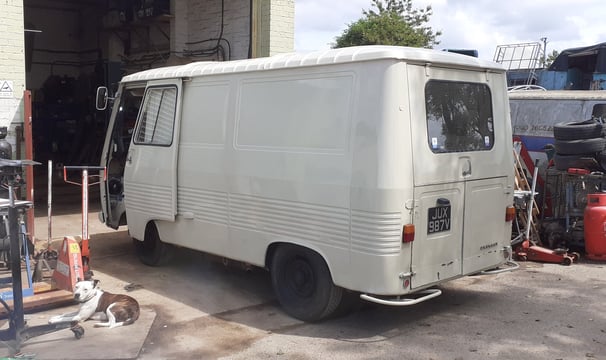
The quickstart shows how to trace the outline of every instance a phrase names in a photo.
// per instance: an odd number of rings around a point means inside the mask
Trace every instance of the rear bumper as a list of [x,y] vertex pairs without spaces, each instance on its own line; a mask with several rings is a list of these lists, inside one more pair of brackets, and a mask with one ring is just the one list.
[[360,298],[367,301],[376,303],[384,305],[395,306],[408,306],[417,304],[428,300],[436,297],[442,294],[441,290],[437,289],[426,289],[408,295],[417,295],[420,297],[410,298],[403,298],[399,296],[386,298],[365,294],[361,294]]

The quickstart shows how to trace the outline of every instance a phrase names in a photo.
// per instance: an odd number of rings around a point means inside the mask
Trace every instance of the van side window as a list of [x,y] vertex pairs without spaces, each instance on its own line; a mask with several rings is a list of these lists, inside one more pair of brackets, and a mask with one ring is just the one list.
[[159,145],[168,146],[172,144],[175,115],[177,89],[174,87],[166,87],[164,88],[156,87],[147,89],[145,96],[134,139],[134,143],[138,144]]
[[427,83],[425,88],[426,110],[428,134],[428,143],[433,153],[443,153],[491,150],[494,144],[494,130],[491,95],[490,88],[486,84],[476,83],[432,80]]

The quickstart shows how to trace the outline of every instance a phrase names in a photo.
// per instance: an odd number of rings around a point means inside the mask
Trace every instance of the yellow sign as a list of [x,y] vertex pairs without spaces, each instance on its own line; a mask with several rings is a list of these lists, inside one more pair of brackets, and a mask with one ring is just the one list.
[[80,248],[79,244],[75,243],[70,243],[70,253],[80,253]]

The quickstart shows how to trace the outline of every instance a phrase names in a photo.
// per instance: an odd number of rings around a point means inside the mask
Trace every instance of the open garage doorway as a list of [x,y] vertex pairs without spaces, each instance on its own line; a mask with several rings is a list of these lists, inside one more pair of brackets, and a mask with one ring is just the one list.
[[[125,73],[152,67],[154,63],[164,64],[170,55],[170,6],[168,1],[48,0],[24,0],[25,27],[33,31],[27,32],[25,48],[26,56],[26,87],[32,91],[32,123],[35,160],[44,163],[50,159],[58,167],[65,165],[98,165],[106,127],[107,113],[95,110],[94,102],[95,90],[98,86],[116,84]],[[136,53],[145,53],[147,57],[139,57],[138,69],[129,58]]]
[[[23,0],[25,34],[26,88],[32,92],[32,128],[34,159],[44,165],[35,167],[36,198],[41,204],[46,198],[47,161],[52,160],[55,171],[53,186],[65,185],[62,178],[62,166],[99,165],[110,110],[96,111],[94,99],[96,88],[101,85],[108,86],[111,96],[124,75],[157,67],[184,64],[195,61],[223,61],[265,56],[294,51],[294,0],[41,0]],[[79,189],[73,187],[74,196],[71,201],[79,205]],[[97,189],[91,189],[91,202],[97,202],[92,197],[99,195]],[[63,199],[59,194],[52,199],[57,202]]]

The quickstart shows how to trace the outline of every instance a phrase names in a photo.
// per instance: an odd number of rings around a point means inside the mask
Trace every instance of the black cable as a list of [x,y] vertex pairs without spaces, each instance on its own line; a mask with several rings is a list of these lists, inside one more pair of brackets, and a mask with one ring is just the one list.
[[78,54],[95,53],[99,51],[99,49],[93,49],[76,51],[64,50],[47,49],[41,48],[34,48],[33,51],[36,52],[42,52],[60,54]]
[[[188,56],[211,56],[217,54],[221,56],[223,60],[231,60],[231,44],[227,39],[223,38],[224,30],[225,6],[225,1],[221,0],[221,20],[219,34],[217,38],[212,38],[198,41],[188,42],[184,43],[187,45],[191,45],[202,44],[213,41],[216,41],[216,45],[208,49],[190,50],[183,50],[181,53]],[[225,48],[221,44],[222,41],[226,43],[228,48],[227,57],[225,53]]]
[[252,40],[253,20],[253,0],[249,0],[249,37],[248,58],[252,58]]
[[220,42],[222,38],[224,29],[224,4],[225,0],[221,0],[221,22],[220,31],[217,42],[217,47],[220,46]]

